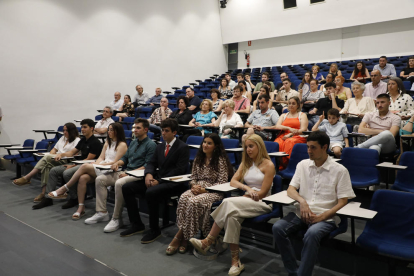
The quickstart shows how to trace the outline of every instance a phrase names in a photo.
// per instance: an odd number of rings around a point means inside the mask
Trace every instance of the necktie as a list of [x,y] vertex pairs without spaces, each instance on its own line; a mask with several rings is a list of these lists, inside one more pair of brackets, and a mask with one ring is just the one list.
[[169,149],[170,145],[168,143],[166,146],[165,157],[166,157],[169,151]]

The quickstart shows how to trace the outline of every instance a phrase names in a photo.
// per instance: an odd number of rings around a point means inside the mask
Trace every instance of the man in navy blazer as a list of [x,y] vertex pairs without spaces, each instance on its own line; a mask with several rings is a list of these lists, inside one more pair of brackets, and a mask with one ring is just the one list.
[[136,198],[136,194],[145,195],[149,211],[149,217],[150,231],[141,239],[141,243],[151,243],[161,236],[161,232],[159,226],[159,209],[160,203],[172,196],[179,195],[187,189],[188,187],[186,182],[173,182],[162,180],[162,178],[185,174],[189,163],[189,150],[188,145],[175,137],[178,130],[178,124],[176,120],[168,118],[162,121],[161,125],[164,142],[158,145],[152,158],[145,168],[145,180],[125,184],[122,188],[124,198],[131,224],[130,228],[119,234],[123,237],[141,233],[145,230],[145,225],[142,223]]

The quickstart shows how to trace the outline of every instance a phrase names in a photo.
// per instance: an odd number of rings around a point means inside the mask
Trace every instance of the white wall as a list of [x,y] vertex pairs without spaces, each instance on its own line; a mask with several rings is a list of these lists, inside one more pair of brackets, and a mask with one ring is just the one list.
[[405,19],[346,28],[337,29],[300,34],[252,41],[252,45],[249,47],[247,42],[239,42],[238,65],[239,68],[246,68],[246,63],[243,51],[245,50],[250,53],[250,67],[256,67],[310,63],[347,60],[352,59],[376,57],[377,58],[382,55],[393,56],[414,54],[414,50],[412,46],[414,43],[414,18]]
[[222,29],[223,43],[227,44],[232,43],[276,37],[334,29],[342,28],[408,18],[413,17],[414,5],[414,1],[409,0],[327,0],[323,3],[311,5],[309,0],[297,0],[297,8],[287,10],[283,10],[283,0],[229,0],[226,8],[220,10],[220,16]]
[[171,87],[186,85],[196,79],[207,78],[213,74],[226,71],[226,56],[221,37],[218,2],[209,0],[187,1],[183,0],[167,1],[102,0],[84,1],[39,0],[34,1],[15,0],[0,2],[0,81],[1,85],[0,102],[4,115],[1,125],[0,143],[17,142],[21,143],[25,138],[35,138],[38,142],[43,136],[32,132],[33,129],[55,129],[59,126],[74,119],[91,118],[97,114],[96,109],[100,109],[112,100],[114,91],[132,95],[136,93],[135,86],[140,83],[148,93],[153,94],[156,87],[171,91]]

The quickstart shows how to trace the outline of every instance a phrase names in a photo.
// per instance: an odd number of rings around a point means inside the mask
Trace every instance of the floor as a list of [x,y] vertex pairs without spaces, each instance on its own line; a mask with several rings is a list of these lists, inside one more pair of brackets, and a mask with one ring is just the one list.
[[[0,171],[0,184],[1,188],[0,201],[0,248],[4,249],[0,252],[0,276],[15,275],[127,275],[165,275],[168,271],[168,275],[226,275],[230,266],[230,253],[228,249],[214,261],[203,261],[193,256],[192,252],[170,256],[165,256],[165,250],[172,239],[177,230],[176,225],[163,230],[162,237],[150,244],[144,245],[140,243],[141,234],[126,238],[121,238],[118,231],[107,234],[102,231],[106,223],[100,223],[93,225],[87,225],[81,221],[72,221],[71,216],[76,208],[65,210],[59,208],[65,201],[58,201],[52,206],[38,210],[32,210],[33,199],[40,191],[40,180],[33,179],[32,184],[21,187],[13,186],[10,179],[15,176],[14,172],[8,171]],[[280,256],[269,246],[265,247],[246,242],[242,242],[241,247],[243,251],[240,256],[247,269],[241,275],[286,275]],[[321,257],[321,262],[331,262],[331,270],[315,267],[314,275],[328,276],[339,275],[351,275],[351,273],[342,274],[336,271],[349,271],[349,256],[344,258],[342,263],[336,265],[337,260],[330,260],[331,255],[340,260],[341,258],[327,250]],[[90,200],[86,202],[87,218],[94,214],[94,201]],[[345,233],[337,238],[350,242],[350,233]],[[361,232],[364,225],[356,222],[356,234]],[[124,209],[123,217],[128,217]],[[143,220],[147,223],[147,218],[143,216]],[[108,210],[112,213],[112,205]]]

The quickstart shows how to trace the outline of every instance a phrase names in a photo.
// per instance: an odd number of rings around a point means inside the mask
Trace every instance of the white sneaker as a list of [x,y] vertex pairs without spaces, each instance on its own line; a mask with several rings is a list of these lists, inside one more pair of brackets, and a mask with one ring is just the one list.
[[103,221],[107,221],[111,218],[109,218],[109,214],[108,212],[104,213],[100,212],[96,212],[93,216],[85,220],[85,224],[97,224],[95,223]]
[[116,219],[112,218],[109,223],[108,223],[104,229],[105,234],[106,233],[110,233],[113,232],[117,230],[124,225],[122,219]]

